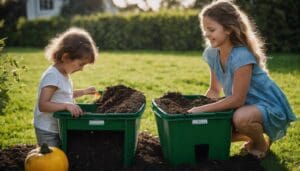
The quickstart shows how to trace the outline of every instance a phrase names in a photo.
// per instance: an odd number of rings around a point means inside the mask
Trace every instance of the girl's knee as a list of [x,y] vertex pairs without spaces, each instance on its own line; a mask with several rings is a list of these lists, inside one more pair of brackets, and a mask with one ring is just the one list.
[[243,127],[247,126],[252,123],[262,123],[262,117],[260,111],[254,106],[245,106],[236,110],[233,116],[233,123],[234,125],[239,127]]
[[237,111],[236,111],[233,116],[232,121],[235,129],[238,130],[246,127],[248,123],[248,119],[241,113]]
[[252,118],[243,117],[236,115],[238,116],[233,116],[233,124],[236,132],[247,135],[250,133],[252,134],[254,132],[262,132],[263,130],[262,124],[261,123],[251,119]]

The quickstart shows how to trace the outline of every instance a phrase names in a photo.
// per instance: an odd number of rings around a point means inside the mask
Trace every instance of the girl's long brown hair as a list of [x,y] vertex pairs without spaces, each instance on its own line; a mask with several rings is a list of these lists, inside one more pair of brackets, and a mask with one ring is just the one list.
[[203,17],[208,17],[213,20],[217,22],[224,27],[224,29],[232,31],[230,35],[230,39],[233,45],[243,45],[247,46],[254,55],[260,67],[267,72],[266,63],[265,44],[259,34],[255,29],[255,25],[254,22],[251,22],[245,13],[239,9],[237,5],[235,5],[232,1],[228,0],[217,0],[206,6],[202,9],[199,15],[199,19],[201,24],[202,31],[204,34],[203,21],[202,23]]

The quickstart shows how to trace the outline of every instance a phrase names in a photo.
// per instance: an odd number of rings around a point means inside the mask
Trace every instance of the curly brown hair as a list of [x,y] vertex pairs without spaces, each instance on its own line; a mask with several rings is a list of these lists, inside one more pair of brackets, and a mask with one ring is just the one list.
[[67,30],[61,34],[50,40],[50,43],[46,46],[45,51],[45,55],[47,59],[56,63],[62,62],[62,57],[64,54],[68,54],[68,55],[71,60],[80,59],[88,59],[90,63],[94,63],[96,58],[98,54],[98,50],[95,44],[95,43],[88,32],[83,29],[74,27],[72,27]]
[[224,29],[232,31],[230,35],[230,39],[233,45],[243,45],[247,46],[254,55],[257,61],[261,68],[267,72],[266,63],[265,44],[263,40],[255,29],[255,23],[251,21],[243,11],[236,5],[230,0],[217,0],[205,6],[201,11],[199,15],[200,25],[203,33],[204,33],[203,22],[203,17],[208,17],[223,26]]

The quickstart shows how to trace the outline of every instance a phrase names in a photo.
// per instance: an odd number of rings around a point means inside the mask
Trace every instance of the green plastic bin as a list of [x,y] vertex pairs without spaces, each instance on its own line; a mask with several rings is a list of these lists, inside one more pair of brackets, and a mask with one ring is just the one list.
[[[152,109],[155,115],[161,146],[165,158],[171,165],[186,164],[190,164],[195,165],[199,161],[208,159],[225,160],[229,158],[232,126],[231,121],[233,113],[233,110],[221,112],[216,112],[193,114],[168,114],[158,107],[154,100],[152,100]],[[184,97],[191,99],[204,97],[200,95],[185,95]]]
[[124,131],[124,166],[129,166],[132,164],[134,157],[137,145],[137,139],[141,116],[145,109],[145,104],[142,105],[138,112],[134,113],[95,113],[97,108],[97,104],[78,104],[84,112],[84,114],[78,118],[73,118],[70,112],[66,111],[55,112],[53,116],[59,119],[60,134],[62,146],[61,147],[63,151],[67,154],[68,150],[68,145],[67,147],[68,141],[68,131],[77,131],[75,130],[81,131],[85,130],[92,131]]

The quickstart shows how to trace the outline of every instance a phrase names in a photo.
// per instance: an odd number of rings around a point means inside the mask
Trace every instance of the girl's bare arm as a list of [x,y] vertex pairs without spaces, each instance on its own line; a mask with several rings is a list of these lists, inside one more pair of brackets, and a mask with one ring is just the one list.
[[241,107],[245,102],[248,91],[250,85],[252,69],[253,65],[249,64],[241,67],[235,71],[234,76],[232,90],[232,95],[225,98],[217,102],[193,108],[188,111],[190,113],[210,112],[215,111],[219,111]]
[[81,109],[78,105],[67,103],[60,103],[52,102],[51,99],[54,93],[57,89],[57,87],[53,86],[47,86],[43,88],[42,88],[39,99],[38,106],[40,111],[42,112],[46,112],[50,113],[59,111],[63,110],[67,110],[71,112],[72,115],[76,117],[82,114],[83,113]]
[[215,73],[211,70],[213,69],[210,69],[210,86],[205,95],[210,98],[218,98],[220,97],[220,93],[222,89],[222,88],[216,77]]

